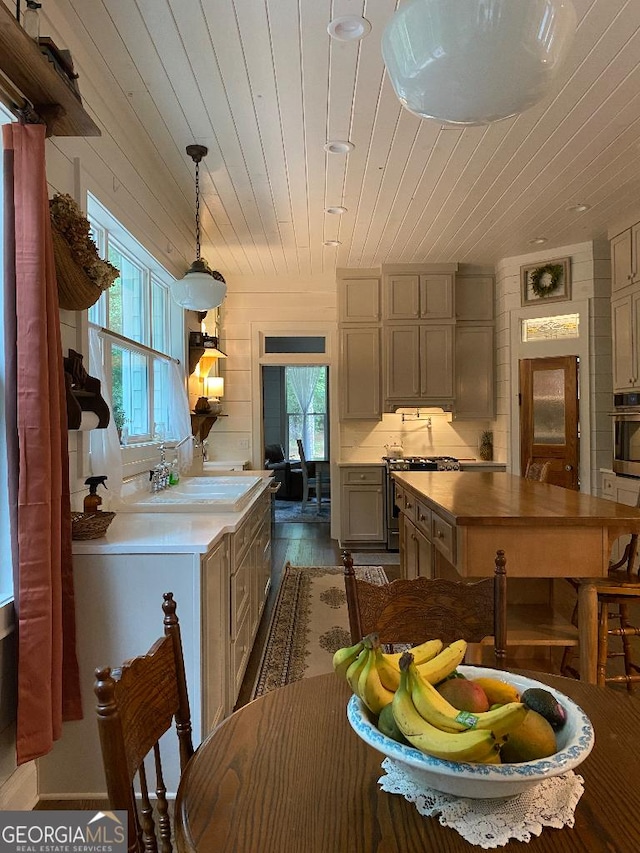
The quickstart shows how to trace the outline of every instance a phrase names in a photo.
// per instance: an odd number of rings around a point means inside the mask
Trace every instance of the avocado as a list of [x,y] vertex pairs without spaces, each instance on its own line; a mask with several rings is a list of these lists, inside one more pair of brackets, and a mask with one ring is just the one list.
[[522,693],[521,700],[528,708],[538,713],[542,716],[550,723],[554,730],[558,730],[564,726],[567,717],[565,709],[557,700],[553,694],[542,688],[529,688]]
[[390,704],[382,709],[378,719],[378,729],[387,736],[400,743],[407,744],[408,742],[397,725],[392,710],[392,705]]

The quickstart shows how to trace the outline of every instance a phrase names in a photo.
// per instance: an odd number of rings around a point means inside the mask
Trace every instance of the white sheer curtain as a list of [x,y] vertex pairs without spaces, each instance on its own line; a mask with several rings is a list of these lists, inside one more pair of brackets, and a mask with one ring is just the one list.
[[[93,475],[107,474],[108,478],[107,485],[112,494],[119,498],[121,492],[123,477],[122,459],[120,442],[114,418],[112,416],[106,429],[93,429],[90,434],[90,446],[91,466]],[[101,393],[111,412],[113,412],[111,397],[109,391],[110,382],[105,375],[103,338],[97,328],[90,327],[89,332],[90,358],[90,374],[101,381]]]
[[313,425],[308,416],[316,386],[325,368],[319,367],[292,367],[286,367],[286,374],[287,384],[291,387],[300,407],[302,415],[302,438],[305,455],[311,459],[314,455],[314,445]]
[[180,443],[177,449],[179,469],[183,471],[191,467],[193,459],[193,440],[184,440],[192,436],[189,402],[184,378],[176,362],[172,361],[170,365],[169,375],[170,379],[170,396],[172,400],[172,404],[169,409],[168,425],[168,435],[177,439]]

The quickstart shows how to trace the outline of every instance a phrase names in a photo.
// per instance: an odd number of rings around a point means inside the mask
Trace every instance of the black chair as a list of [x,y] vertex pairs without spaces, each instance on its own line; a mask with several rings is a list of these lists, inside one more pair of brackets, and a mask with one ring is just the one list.
[[277,500],[302,500],[302,476],[301,463],[297,461],[291,462],[285,458],[284,450],[281,444],[271,444],[265,446],[265,456],[264,469],[274,471],[274,480],[282,485],[276,495]]

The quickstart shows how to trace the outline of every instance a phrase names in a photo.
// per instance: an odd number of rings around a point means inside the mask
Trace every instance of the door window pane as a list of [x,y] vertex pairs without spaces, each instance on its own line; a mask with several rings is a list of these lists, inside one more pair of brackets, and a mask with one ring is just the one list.
[[564,372],[561,368],[556,370],[537,370],[533,372],[533,444],[552,444],[561,445],[565,443],[565,401]]

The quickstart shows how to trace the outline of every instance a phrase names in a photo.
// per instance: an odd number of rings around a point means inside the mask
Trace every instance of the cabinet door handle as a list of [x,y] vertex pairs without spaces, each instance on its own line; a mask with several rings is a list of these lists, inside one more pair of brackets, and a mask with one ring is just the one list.
[[419,516],[419,520],[422,522],[426,521],[426,517],[425,515],[421,513]]
[[412,504],[408,501],[406,501],[405,504],[405,508],[409,509],[412,508]]
[[444,538],[444,535],[442,531],[438,530],[436,530],[435,533],[436,537],[441,539]]

